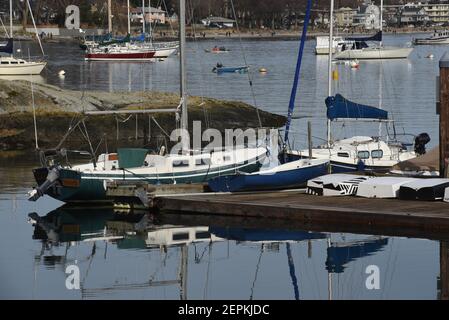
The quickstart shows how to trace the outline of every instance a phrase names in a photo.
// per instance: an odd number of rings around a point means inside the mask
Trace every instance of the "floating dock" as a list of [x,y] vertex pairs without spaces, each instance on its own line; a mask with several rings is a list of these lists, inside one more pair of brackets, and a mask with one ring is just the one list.
[[283,220],[290,221],[303,226],[309,230],[359,233],[401,236],[432,239],[449,239],[449,203],[434,201],[404,201],[396,199],[371,199],[348,196],[340,197],[325,197],[309,195],[303,190],[287,190],[289,191],[246,193],[210,193],[157,196],[152,200],[156,209],[165,213],[190,214],[194,215],[203,214],[210,215]]

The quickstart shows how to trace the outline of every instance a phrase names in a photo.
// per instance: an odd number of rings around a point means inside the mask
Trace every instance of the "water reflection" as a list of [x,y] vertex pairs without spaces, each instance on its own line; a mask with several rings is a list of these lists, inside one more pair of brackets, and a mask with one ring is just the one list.
[[[317,290],[320,298],[356,298],[357,296],[347,296],[339,291],[348,286],[364,287],[365,273],[356,274],[357,267],[374,263],[382,265],[384,261],[381,253],[390,246],[390,238],[382,237],[304,231],[287,222],[269,229],[267,221],[223,218],[213,219],[199,216],[157,215],[118,212],[111,209],[77,209],[63,207],[41,216],[34,212],[29,214],[29,222],[34,226],[33,239],[41,241],[41,248],[35,255],[34,262],[48,270],[59,270],[63,273],[67,265],[78,264],[82,271],[81,298],[123,297],[123,293],[134,289],[133,297],[139,296],[138,292],[156,291],[154,298],[161,299],[160,290],[164,291],[168,298],[190,299],[223,297],[223,293],[214,291],[223,289],[232,296],[234,289],[228,287],[236,278],[240,288],[234,297],[246,299],[256,299],[261,296],[291,299],[310,299],[312,290]],[[266,287],[266,281],[274,286],[273,281],[282,283],[280,290],[273,295]],[[136,255],[144,260],[139,263],[136,259]],[[387,273],[384,277],[394,277]]]

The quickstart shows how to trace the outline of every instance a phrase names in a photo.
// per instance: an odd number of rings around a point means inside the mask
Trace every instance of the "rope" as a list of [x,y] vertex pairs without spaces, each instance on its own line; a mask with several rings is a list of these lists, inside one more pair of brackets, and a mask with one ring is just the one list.
[[[243,45],[238,22],[233,0],[231,0],[231,6],[234,18],[235,18],[237,33],[238,33],[239,41],[242,50],[242,54],[244,61],[245,66],[248,66],[246,55]],[[253,85],[251,74],[250,72],[247,72],[248,79],[251,91],[252,97],[254,102],[254,106],[256,109],[257,116],[259,125],[259,127],[262,127],[262,123],[258,107],[254,90]]]

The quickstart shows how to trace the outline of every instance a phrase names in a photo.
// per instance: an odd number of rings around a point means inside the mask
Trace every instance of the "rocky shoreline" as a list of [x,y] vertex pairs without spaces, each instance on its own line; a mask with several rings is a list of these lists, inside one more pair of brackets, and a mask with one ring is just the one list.
[[[175,114],[161,113],[151,114],[152,119],[146,114],[132,115],[84,115],[85,111],[107,110],[176,108],[181,100],[176,94],[161,92],[114,92],[65,90],[55,86],[44,84],[34,84],[33,89],[37,122],[39,148],[54,148],[72,125],[84,117],[88,133],[94,147],[112,150],[122,146],[134,146],[156,148],[168,141],[165,133],[170,133],[176,126]],[[31,150],[35,148],[31,87],[28,81],[12,81],[0,80],[0,151]],[[256,109],[252,106],[241,102],[216,100],[209,98],[189,97],[189,122],[201,121],[203,130],[209,127],[219,129],[222,133],[225,129],[240,128],[255,128],[259,126]],[[87,142],[81,130],[74,130],[64,144],[68,149],[87,150]],[[258,110],[264,127],[276,128],[284,125],[285,117]]]

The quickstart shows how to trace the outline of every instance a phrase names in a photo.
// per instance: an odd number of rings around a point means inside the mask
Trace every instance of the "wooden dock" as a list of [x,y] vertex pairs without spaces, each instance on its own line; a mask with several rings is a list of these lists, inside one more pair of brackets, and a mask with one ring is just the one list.
[[167,213],[237,217],[277,220],[294,223],[298,227],[303,227],[309,230],[390,235],[443,240],[449,239],[449,203],[439,202],[409,201],[403,201],[395,199],[371,199],[355,197],[322,197],[305,194],[304,190],[293,190],[289,191],[248,193],[236,194],[220,194],[206,193],[194,195],[168,195],[155,198],[154,203],[158,210]]

